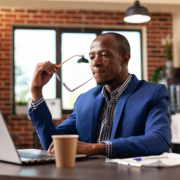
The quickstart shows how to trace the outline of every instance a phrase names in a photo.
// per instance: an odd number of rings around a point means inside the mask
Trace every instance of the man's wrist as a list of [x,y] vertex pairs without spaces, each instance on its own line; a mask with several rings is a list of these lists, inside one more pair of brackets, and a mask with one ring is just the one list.
[[105,155],[106,153],[106,145],[103,143],[97,143],[93,145],[92,148],[92,155]]
[[31,89],[32,97],[33,101],[35,101],[41,97],[42,97],[42,87],[36,87],[32,86]]

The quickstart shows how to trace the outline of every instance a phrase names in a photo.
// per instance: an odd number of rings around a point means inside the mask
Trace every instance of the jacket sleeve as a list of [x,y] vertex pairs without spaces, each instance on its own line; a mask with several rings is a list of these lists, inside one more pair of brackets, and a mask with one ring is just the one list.
[[168,104],[169,98],[167,90],[164,85],[160,85],[155,92],[152,105],[149,108],[149,113],[148,113],[145,125],[145,131],[144,135],[138,136],[133,136],[126,138],[119,138],[111,140],[113,144],[115,152],[115,157],[126,157],[139,156],[156,155],[161,154],[164,152],[168,152],[170,145],[171,138],[170,121],[169,122]]
[[[44,100],[38,107],[38,108],[33,111],[32,112],[32,108],[30,108],[28,113],[31,118],[32,122],[33,123],[35,127],[39,138],[44,150],[47,150],[52,142],[52,138],[51,137],[52,135],[63,134],[76,134],[76,129],[75,125],[76,117],[75,112],[74,112],[60,125],[56,127],[55,126],[52,120],[52,117],[50,112]],[[65,125],[65,126],[63,125],[64,123]]]

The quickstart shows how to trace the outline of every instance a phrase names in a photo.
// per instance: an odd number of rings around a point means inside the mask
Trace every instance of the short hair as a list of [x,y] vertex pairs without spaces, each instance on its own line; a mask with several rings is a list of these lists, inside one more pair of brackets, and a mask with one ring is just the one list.
[[115,39],[117,43],[120,55],[122,55],[126,53],[130,53],[130,45],[128,41],[125,36],[122,35],[118,33],[110,32],[108,33],[101,34],[98,36],[110,35],[114,36]]

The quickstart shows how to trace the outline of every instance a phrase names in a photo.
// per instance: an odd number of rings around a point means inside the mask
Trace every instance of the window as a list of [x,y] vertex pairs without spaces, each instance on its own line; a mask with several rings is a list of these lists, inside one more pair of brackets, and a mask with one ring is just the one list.
[[[89,60],[89,51],[90,45],[97,35],[94,33],[62,33],[61,38],[62,39],[61,44],[61,52],[62,62],[70,57],[74,55],[84,55],[85,58]],[[77,62],[80,57],[78,58],[78,57],[68,61],[67,63],[62,66],[62,81],[66,83],[71,89],[77,87],[85,82],[93,76],[90,68],[90,64],[84,63],[77,63]],[[72,110],[74,107],[74,103],[80,94],[86,92],[97,85],[95,79],[93,79],[85,85],[73,92],[74,93],[68,92],[62,85],[62,108],[68,110]]]
[[[27,103],[28,99],[31,98],[30,88],[33,74],[37,63],[43,62],[48,60],[54,63],[56,63],[56,31],[54,30],[44,30],[24,29],[15,29],[14,34],[14,68],[15,66],[14,73],[15,73],[14,80],[14,92],[15,96],[14,98],[16,107],[18,105],[28,104]],[[53,77],[43,90],[43,92],[44,98],[51,99],[57,98],[56,97],[56,82],[55,77]]]
[[[142,79],[142,54],[141,50],[142,46],[141,41],[141,31],[135,30],[129,30],[125,31],[109,29],[100,29],[86,28],[83,34],[80,28],[50,28],[52,29],[25,28],[15,27],[14,30],[14,77],[14,99],[15,105],[20,104],[26,103],[28,98],[31,98],[30,88],[32,77],[35,67],[38,63],[43,62],[48,60],[54,63],[59,64],[70,57],[74,55],[84,55],[85,58],[89,60],[89,51],[92,41],[96,38],[98,34],[109,32],[113,32],[120,33],[126,37],[129,40],[131,48],[131,59],[128,66],[129,72],[136,75],[140,79]],[[68,92],[54,76],[49,82],[43,89],[43,94],[44,98],[49,99],[53,99],[57,97],[60,97],[62,101],[62,107],[63,113],[71,113],[74,107],[74,104],[78,96],[83,93],[96,86],[96,81],[93,79],[85,85],[79,89],[72,93]],[[64,82],[72,89],[80,85],[89,79],[93,76],[90,69],[90,64],[86,64],[82,63],[78,64],[77,62],[79,58],[76,57],[66,62],[58,72],[63,82]]]
[[141,53],[142,55],[141,48],[141,33],[138,31],[104,31],[101,33],[113,32],[121,34],[126,37],[130,44],[131,53],[131,57],[129,63],[128,62],[128,67],[129,73],[134,74],[138,77],[137,78],[141,80],[142,78],[142,64]]

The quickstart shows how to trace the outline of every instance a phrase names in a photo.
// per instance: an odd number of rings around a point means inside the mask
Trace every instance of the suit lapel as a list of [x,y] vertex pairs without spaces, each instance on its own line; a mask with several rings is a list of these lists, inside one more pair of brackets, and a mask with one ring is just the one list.
[[121,115],[125,104],[128,98],[133,92],[136,88],[139,82],[139,81],[134,74],[132,77],[132,80],[126,89],[123,93],[118,102],[116,108],[114,119],[111,135],[111,139],[110,137],[111,140],[115,138],[116,131],[118,126]]
[[94,103],[93,114],[91,124],[91,143],[97,143],[97,135],[98,125],[99,123],[101,110],[104,102],[104,98],[102,94],[103,93],[99,93],[99,94],[96,98]]

